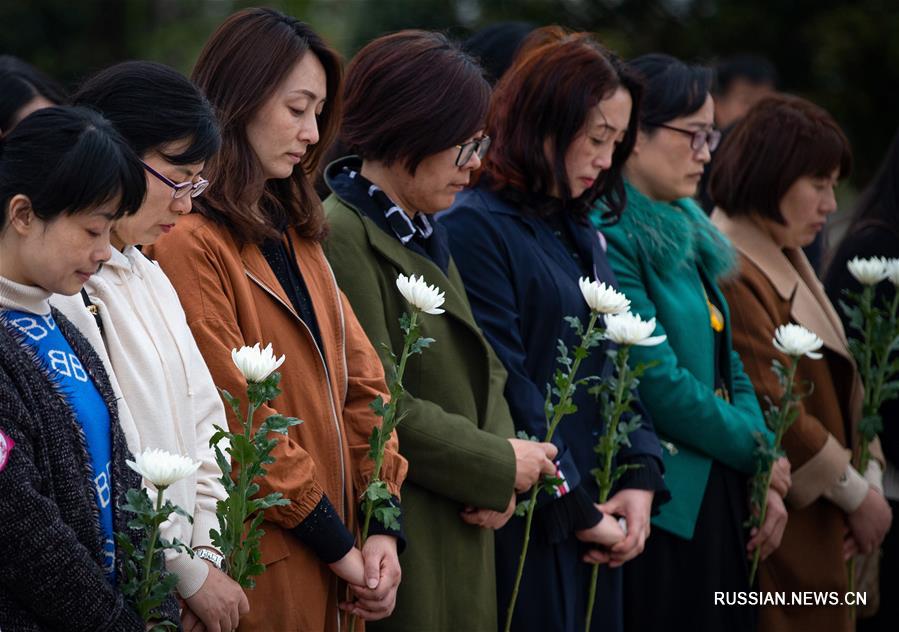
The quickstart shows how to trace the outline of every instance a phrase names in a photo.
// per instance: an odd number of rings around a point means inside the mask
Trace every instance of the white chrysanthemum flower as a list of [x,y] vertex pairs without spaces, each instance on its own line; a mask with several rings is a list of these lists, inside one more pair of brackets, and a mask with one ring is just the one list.
[[804,355],[812,359],[820,359],[823,355],[817,352],[823,345],[822,340],[813,332],[798,324],[786,324],[778,327],[775,331],[775,336],[773,343],[776,349],[789,356],[798,358]]
[[285,361],[284,354],[279,358],[275,358],[270,342],[263,350],[258,343],[252,347],[245,346],[240,349],[232,349],[231,357],[233,361],[248,382],[261,383]]
[[875,285],[885,279],[888,273],[886,260],[881,257],[875,257],[864,259],[856,257],[847,262],[847,267],[851,275],[860,283],[864,285]]
[[656,318],[651,318],[647,321],[643,321],[640,316],[629,312],[610,314],[605,317],[605,337],[610,340],[620,345],[655,346],[666,340],[666,335],[652,336],[656,328]]
[[886,262],[887,273],[887,277],[892,284],[898,288],[899,288],[899,259],[894,258],[892,259],[887,259]]
[[202,463],[193,461],[187,457],[170,453],[164,450],[147,448],[140,454],[136,455],[134,461],[129,460],[125,461],[129,467],[158,489],[163,489],[184,478],[194,473]]
[[604,314],[615,314],[626,312],[630,306],[630,302],[624,294],[614,288],[596,280],[591,281],[588,277],[581,277],[579,280],[579,287],[586,302],[592,311]]
[[441,291],[436,285],[428,285],[421,276],[412,275],[407,277],[401,273],[397,278],[396,285],[403,297],[416,309],[425,313],[436,315],[444,313],[440,307],[444,302],[445,293]]

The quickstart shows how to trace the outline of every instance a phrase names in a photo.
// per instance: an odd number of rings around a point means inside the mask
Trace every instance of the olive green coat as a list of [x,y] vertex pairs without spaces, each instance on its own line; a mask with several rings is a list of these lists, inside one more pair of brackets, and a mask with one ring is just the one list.
[[515,457],[507,438],[514,436],[513,422],[503,392],[507,374],[477,326],[455,264],[450,261],[448,277],[430,260],[412,251],[334,194],[324,203],[331,229],[324,247],[338,282],[390,373],[390,357],[381,346],[384,342],[399,357],[404,339],[398,320],[409,308],[395,286],[396,276],[416,274],[445,291],[444,315],[422,315],[421,335],[435,339],[431,347],[409,361],[403,381],[407,391],[398,410],[403,418],[398,430],[402,454],[409,460],[409,471],[402,492],[407,548],[400,558],[403,574],[394,615],[382,622],[368,625],[369,630],[413,631],[495,631],[497,627],[493,531],[468,525],[459,516],[465,505],[504,511],[514,493]]

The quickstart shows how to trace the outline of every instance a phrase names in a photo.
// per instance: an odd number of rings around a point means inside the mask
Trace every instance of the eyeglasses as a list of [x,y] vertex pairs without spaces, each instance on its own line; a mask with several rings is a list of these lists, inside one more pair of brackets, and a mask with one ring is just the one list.
[[469,162],[476,152],[479,160],[482,160],[486,154],[491,144],[491,139],[487,136],[482,137],[454,147],[459,147],[459,152],[455,161],[456,167],[462,167]]
[[720,144],[721,138],[721,131],[717,129],[699,130],[693,131],[671,126],[666,124],[651,124],[652,127],[659,127],[691,136],[691,147],[694,152],[699,152],[707,142],[710,152],[714,152]]
[[184,197],[189,194],[193,198],[198,197],[208,187],[209,183],[207,180],[201,177],[196,182],[190,181],[179,183],[174,182],[151,167],[146,163],[142,161],[143,166],[148,172],[173,189],[172,195],[173,199],[179,199]]

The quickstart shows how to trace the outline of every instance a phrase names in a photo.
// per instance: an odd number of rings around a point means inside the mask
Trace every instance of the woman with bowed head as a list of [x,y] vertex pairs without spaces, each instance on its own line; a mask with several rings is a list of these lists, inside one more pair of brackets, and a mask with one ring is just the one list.
[[[450,213],[442,219],[476,319],[509,374],[504,392],[517,430],[541,438],[547,433],[544,409],[545,390],[557,367],[557,339],[570,346],[577,338],[563,318],[574,315],[586,323],[590,311],[577,283],[581,276],[616,285],[596,232],[587,223],[587,212],[597,198],[609,199],[616,209],[621,199],[620,167],[632,147],[641,88],[619,61],[586,33],[572,33],[552,27],[536,30],[523,45],[516,61],[497,85],[487,114],[486,131],[493,141],[476,187],[458,194]],[[540,494],[512,626],[516,630],[583,630],[593,563],[609,563],[602,570],[592,624],[593,630],[621,630],[621,570],[617,567],[640,554],[648,534],[651,510],[666,500],[659,443],[647,416],[619,455],[620,464],[636,465],[621,478],[607,503],[598,507],[598,488],[590,471],[598,465],[594,447],[602,430],[599,403],[582,388],[575,397],[577,412],[565,418],[553,438],[559,483],[553,494]],[[524,518],[512,518],[496,535],[497,593],[501,614],[509,605],[525,530]],[[582,363],[580,375],[608,376],[612,369],[602,344]],[[626,517],[628,533],[623,532],[614,516]]]
[[[246,381],[231,359],[231,349],[262,342],[287,358],[281,366],[283,394],[259,410],[255,424],[276,412],[303,420],[278,438],[266,476],[260,480],[260,494],[280,492],[289,503],[266,510],[260,560],[268,567],[249,593],[250,613],[241,619],[240,630],[336,630],[345,627],[338,606],[348,594],[340,579],[349,583],[360,597],[355,607],[362,619],[384,618],[392,612],[400,571],[397,555],[402,532],[383,532],[370,537],[361,552],[354,545],[359,499],[374,465],[367,456],[369,435],[379,420],[368,405],[386,390],[382,365],[335,280],[319,244],[325,233],[324,214],[309,180],[323,147],[333,138],[340,112],[341,69],[338,57],[308,25],[270,9],[248,9],[230,16],[205,43],[192,77],[219,114],[223,140],[221,151],[205,164],[204,176],[216,185],[196,200],[196,212],[184,218],[179,229],[162,236],[145,252],[157,259],[178,293],[190,327],[217,386],[234,393],[246,393]],[[407,466],[394,441],[389,444],[381,475],[397,499]]]
[[[747,544],[744,523],[748,516],[747,480],[756,472],[756,434],[769,435],[752,385],[733,346],[730,311],[717,282],[735,267],[733,247],[714,227],[692,199],[704,169],[720,138],[713,126],[713,102],[709,93],[712,72],[701,66],[691,66],[664,54],[640,56],[627,65],[646,82],[635,147],[625,166],[626,207],[615,225],[603,220],[604,207],[595,208],[591,216],[608,241],[609,259],[634,312],[646,319],[656,318],[657,332],[668,337],[658,346],[634,348],[630,356],[632,363],[655,363],[640,380],[639,393],[656,424],[660,437],[672,445],[663,455],[672,499],[653,520],[654,531],[643,555],[625,568],[625,618],[628,629],[651,631],[687,627],[706,630],[755,630],[756,612],[751,608],[715,607],[714,591],[749,591],[749,557],[759,545],[764,558],[778,545],[787,518],[782,499],[790,486],[787,460],[779,460],[768,496],[767,520]],[[645,606],[646,594],[655,595],[652,607]]]
[[[450,254],[443,226],[432,217],[449,206],[479,166],[491,142],[482,130],[491,92],[479,66],[444,35],[419,31],[404,31],[376,39],[361,50],[348,66],[341,137],[356,154],[330,164],[324,177],[334,194],[324,203],[332,230],[324,246],[336,275],[373,344],[385,343],[399,357],[405,340],[398,319],[410,309],[394,284],[398,275],[419,276],[445,293],[444,314],[423,316],[419,333],[436,341],[407,365],[398,433],[410,470],[403,492],[409,548],[403,555],[404,581],[399,590],[396,612],[376,628],[388,630],[496,630],[497,624],[493,531],[507,523],[515,506],[515,492],[527,491],[542,473],[553,474],[556,446],[514,439],[514,424],[503,395],[506,373],[475,321],[456,265]],[[382,362],[392,367],[389,351],[381,350]],[[421,91],[422,84],[441,88]]]
[[[849,142],[833,118],[819,107],[799,97],[777,96],[760,101],[734,128],[720,151],[710,178],[710,193],[717,206],[711,219],[739,251],[739,274],[721,285],[732,311],[734,344],[754,385],[760,403],[779,402],[784,392],[772,367],[774,360],[788,366],[790,358],[771,343],[777,327],[791,323],[802,325],[823,340],[822,357],[799,357],[796,384],[814,384],[813,390],[800,402],[798,415],[784,436],[783,445],[792,467],[792,485],[788,495],[789,519],[781,545],[759,568],[759,587],[764,591],[836,591],[842,594],[849,590],[845,562],[853,553],[874,551],[890,526],[890,509],[882,494],[882,460],[871,459],[867,472],[859,473],[850,463],[862,409],[862,385],[838,315],[801,248],[811,243],[837,208],[834,189],[838,180],[848,175],[851,161]],[[760,610],[761,630],[854,630],[849,609],[772,606]]]
[[[146,190],[140,162],[112,126],[97,113],[81,108],[50,107],[30,115],[0,141],[0,533],[0,629],[9,630],[144,631],[145,624],[118,589],[124,574],[124,557],[114,534],[128,532],[139,541],[139,531],[128,529],[129,515],[122,510],[126,490],[141,486],[140,477],[125,464],[130,455],[118,419],[114,394],[101,361],[77,328],[47,302],[52,293],[74,295],[110,256],[110,228],[114,220],[139,209]],[[167,619],[178,623],[177,602],[170,596],[162,608]]]
[[[839,243],[827,268],[824,283],[829,298],[836,306],[843,297],[844,288],[859,293],[863,286],[848,272],[847,263],[854,258],[883,257],[889,259],[899,259],[899,132],[894,136],[883,161],[871,182],[856,202],[844,239]],[[886,464],[882,489],[894,515],[899,511],[899,398],[884,403],[880,411],[883,422],[883,431],[879,433]],[[899,582],[899,529],[890,529],[881,545],[880,576],[881,595],[886,595],[885,588]],[[881,597],[879,610],[875,616],[858,619],[858,629],[868,631],[888,629],[895,621],[899,621],[899,601]],[[894,300],[897,287],[890,282],[882,282],[875,286],[875,304]],[[843,326],[851,337],[861,336],[860,332],[852,330],[848,317],[843,311],[838,310]]]
[[167,550],[166,569],[178,575],[177,593],[186,603],[181,623],[190,632],[199,620],[208,631],[234,629],[248,605],[241,587],[222,572],[223,556],[212,544],[210,531],[217,528],[216,503],[226,495],[219,479],[222,474],[209,443],[215,425],[225,426],[224,406],[196,344],[175,290],[161,269],[138,250],[175,228],[181,217],[191,212],[191,201],[209,184],[201,175],[205,162],[219,149],[220,136],[213,109],[192,83],[173,69],[157,63],[137,61],[115,65],[89,78],[72,98],[73,103],[98,110],[117,128],[141,159],[148,193],[138,213],[116,221],[111,230],[112,256],[86,284],[80,295],[52,297],[50,302],[77,325],[103,359],[118,399],[119,417],[131,450],[136,455],[151,447],[200,461],[200,470],[167,488],[166,497],[192,517],[193,521],[175,514],[161,532],[169,542],[176,538],[194,549],[195,555]]

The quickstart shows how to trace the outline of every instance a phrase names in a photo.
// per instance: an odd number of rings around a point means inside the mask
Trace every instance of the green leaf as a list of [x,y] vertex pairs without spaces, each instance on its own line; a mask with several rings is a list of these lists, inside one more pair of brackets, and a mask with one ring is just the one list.
[[524,517],[528,512],[531,503],[530,499],[521,501],[517,504],[514,511],[514,515],[518,517]]
[[375,519],[387,529],[393,531],[399,531],[401,526],[398,520],[401,512],[399,508],[391,503],[385,506],[381,506],[374,509],[372,515]]
[[257,451],[254,445],[244,435],[236,434],[231,437],[229,450],[233,461],[243,465],[250,464],[256,459]]
[[410,348],[410,354],[420,354],[424,350],[430,347],[435,341],[433,338],[420,338],[413,342]]

